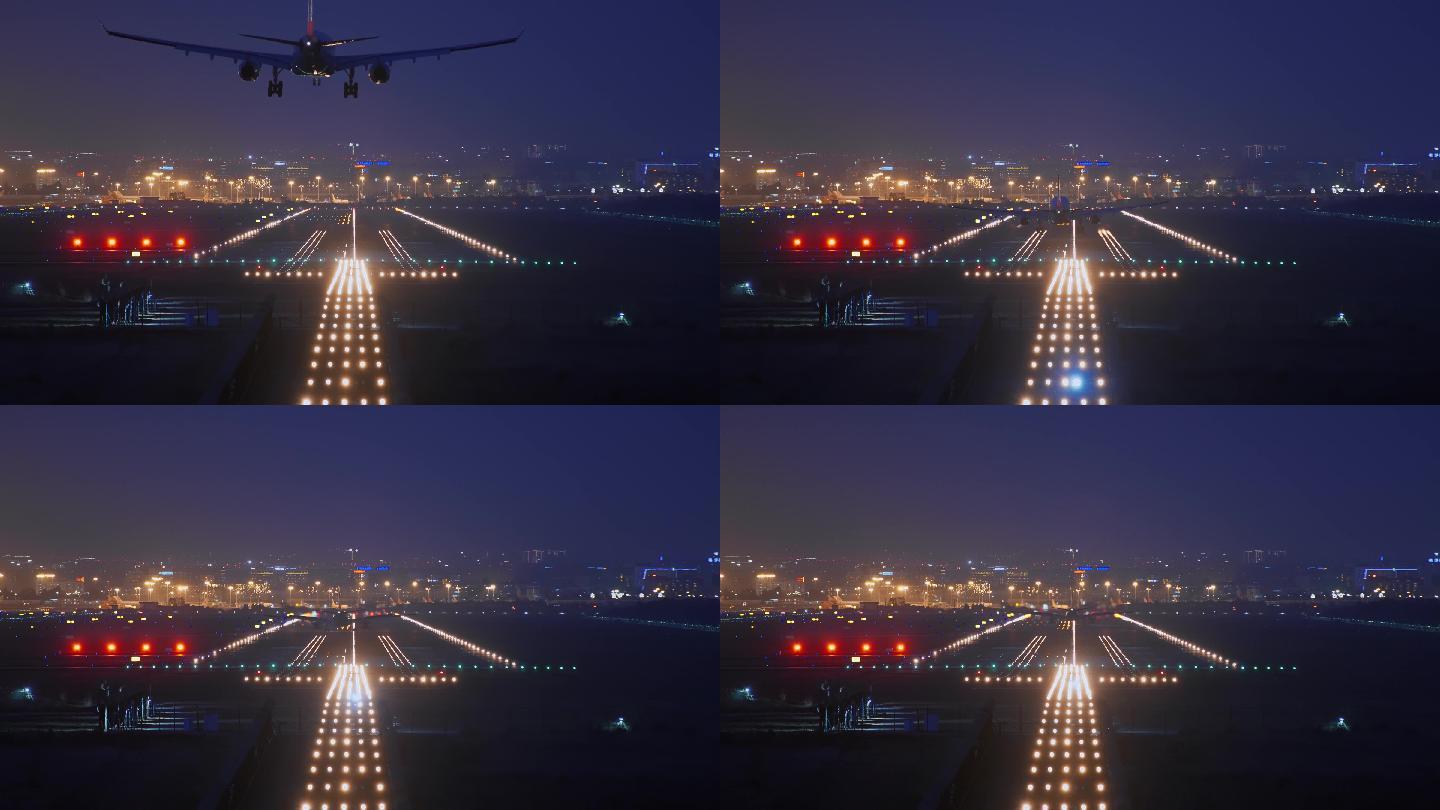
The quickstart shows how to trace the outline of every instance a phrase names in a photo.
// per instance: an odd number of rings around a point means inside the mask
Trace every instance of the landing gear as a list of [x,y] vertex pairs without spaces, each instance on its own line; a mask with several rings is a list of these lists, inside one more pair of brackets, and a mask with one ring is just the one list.
[[283,97],[283,89],[284,85],[283,81],[277,80],[272,80],[268,82],[267,91],[267,97]]
[[348,80],[344,85],[343,98],[358,98],[358,84],[355,80],[353,67],[348,70]]

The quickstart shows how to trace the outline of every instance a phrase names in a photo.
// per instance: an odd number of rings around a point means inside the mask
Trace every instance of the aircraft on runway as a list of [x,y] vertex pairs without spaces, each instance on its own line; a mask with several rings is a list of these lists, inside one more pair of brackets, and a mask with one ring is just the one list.
[[355,80],[355,70],[362,67],[372,82],[383,85],[391,78],[391,64],[398,61],[444,56],[456,52],[516,43],[520,35],[501,39],[417,50],[355,54],[341,54],[333,50],[339,46],[377,38],[373,36],[331,39],[315,30],[313,0],[309,0],[307,7],[307,29],[304,36],[296,40],[248,34],[244,37],[293,46],[291,54],[259,52],[186,43],[119,32],[102,27],[109,35],[141,42],[167,46],[184,51],[231,59],[239,64],[240,79],[254,82],[261,74],[262,66],[270,67],[272,74],[267,90],[267,97],[283,97],[283,82],[279,77],[281,71],[289,71],[298,76],[311,76],[316,84],[340,71],[346,72],[348,79],[344,86],[344,98],[358,98],[358,84]]

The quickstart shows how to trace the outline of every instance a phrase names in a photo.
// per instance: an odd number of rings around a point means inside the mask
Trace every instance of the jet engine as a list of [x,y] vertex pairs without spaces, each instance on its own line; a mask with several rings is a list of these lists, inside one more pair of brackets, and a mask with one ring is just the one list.
[[260,75],[260,66],[252,61],[246,60],[240,66],[239,71],[239,75],[241,79],[248,82],[257,80]]
[[373,65],[368,69],[368,76],[371,81],[376,84],[383,84],[389,81],[391,74],[389,65],[381,63]]

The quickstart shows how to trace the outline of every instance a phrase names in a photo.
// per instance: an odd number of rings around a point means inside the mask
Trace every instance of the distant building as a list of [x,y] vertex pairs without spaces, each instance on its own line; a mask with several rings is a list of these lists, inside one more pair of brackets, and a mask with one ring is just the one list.
[[1255,549],[1243,551],[1243,558],[1246,564],[1251,565],[1260,565],[1283,561],[1287,553],[1283,550],[1268,550]]
[[1423,172],[1419,163],[1361,163],[1357,165],[1356,180],[1363,189],[1373,192],[1400,193],[1414,192],[1420,188],[1423,183]]
[[1363,568],[1358,571],[1356,579],[1357,585],[1366,596],[1382,596],[1386,597],[1417,596],[1423,595],[1427,589],[1423,577],[1418,568]]
[[560,560],[565,558],[566,554],[566,550],[544,549],[531,549],[524,552],[526,563],[539,564],[547,561]]
[[1287,148],[1285,145],[1251,144],[1243,146],[1244,153],[1247,158],[1258,159],[1280,154],[1285,152]]
[[634,180],[638,186],[648,189],[670,192],[698,192],[705,185],[704,178],[705,172],[699,163],[660,162],[637,162]]

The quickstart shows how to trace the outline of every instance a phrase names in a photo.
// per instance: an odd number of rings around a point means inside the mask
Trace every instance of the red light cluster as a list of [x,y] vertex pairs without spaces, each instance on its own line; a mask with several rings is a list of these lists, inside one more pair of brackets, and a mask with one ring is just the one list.
[[[108,235],[102,238],[103,250],[117,250],[122,249],[120,237]],[[147,250],[155,249],[155,240],[149,236],[143,236],[138,239],[138,243],[133,249]],[[77,250],[84,249],[86,244],[85,237],[75,236],[70,239],[70,247]],[[173,241],[173,249],[184,249],[188,244],[187,238],[182,236],[176,236]]]
[[[826,250],[833,250],[842,248],[840,236],[825,236],[821,242]],[[858,249],[863,250],[876,249],[877,244],[876,240],[869,236],[862,236],[859,240]],[[790,239],[790,247],[797,250],[804,249],[806,243],[802,237],[797,236]],[[895,249],[904,249],[907,244],[907,240],[904,236],[895,238],[891,246]],[[885,249],[884,245],[878,249]]]
[[[841,652],[839,642],[828,641],[823,644],[824,653],[833,655]],[[859,654],[865,655],[874,654],[874,645],[869,641],[859,644]],[[797,655],[804,654],[806,648],[802,642],[793,642],[790,646],[791,653]],[[893,647],[893,654],[904,654],[908,648],[905,642],[896,642]]]
[[[104,654],[113,655],[120,653],[120,645],[115,641],[106,641],[100,647]],[[147,641],[139,644],[138,654],[145,655],[153,654],[154,645]],[[84,654],[86,648],[83,642],[71,642],[70,652],[77,655]],[[187,645],[183,642],[176,642],[173,646],[174,654],[180,654],[185,652]]]

